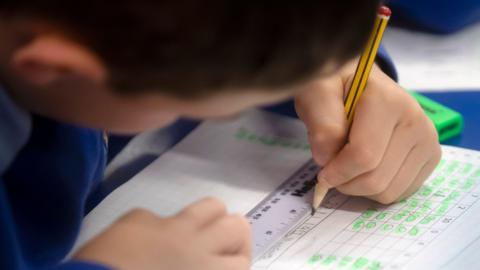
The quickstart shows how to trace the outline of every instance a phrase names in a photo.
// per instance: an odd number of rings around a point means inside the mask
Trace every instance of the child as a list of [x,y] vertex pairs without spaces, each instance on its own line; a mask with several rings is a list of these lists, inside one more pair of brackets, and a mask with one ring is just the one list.
[[324,168],[318,179],[347,194],[365,196],[383,203],[390,203],[414,192],[430,174],[441,156],[435,130],[416,102],[378,67],[374,68],[367,88],[357,108],[353,126],[348,130],[343,107],[343,97],[355,70],[356,58],[368,38],[379,2],[375,0],[344,0],[341,5],[330,1],[309,0],[284,2],[263,0],[253,1],[171,1],[127,0],[107,1],[3,0],[0,4],[0,167],[0,269],[26,269],[212,269],[247,270],[250,263],[250,228],[242,216],[227,214],[222,203],[214,199],[205,199],[189,206],[175,216],[160,217],[145,210],[135,210],[121,218],[67,261],[62,261],[75,241],[89,197],[101,179],[105,161],[105,145],[102,132],[132,133],[167,125],[179,117],[202,119],[226,116],[254,106],[267,104],[294,97],[298,114],[307,126],[314,159]]

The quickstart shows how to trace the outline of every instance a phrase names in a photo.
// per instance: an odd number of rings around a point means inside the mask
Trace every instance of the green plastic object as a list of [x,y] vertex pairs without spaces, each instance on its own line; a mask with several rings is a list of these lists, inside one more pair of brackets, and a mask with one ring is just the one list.
[[458,135],[462,132],[464,124],[463,118],[461,114],[416,92],[410,91],[410,93],[417,101],[423,109],[428,117],[430,118],[434,125],[438,133],[440,142],[443,142],[449,139]]

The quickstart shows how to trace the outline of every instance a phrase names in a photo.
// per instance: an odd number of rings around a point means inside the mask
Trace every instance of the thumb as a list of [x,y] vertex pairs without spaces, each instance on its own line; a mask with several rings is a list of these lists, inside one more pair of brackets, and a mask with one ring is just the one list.
[[295,100],[295,105],[298,116],[305,124],[307,128],[313,157],[319,166],[323,166],[336,155],[344,145],[346,141],[348,130],[347,120],[345,115],[343,95],[344,89],[342,79],[338,76],[334,76],[327,79],[319,80],[309,84],[302,90]]

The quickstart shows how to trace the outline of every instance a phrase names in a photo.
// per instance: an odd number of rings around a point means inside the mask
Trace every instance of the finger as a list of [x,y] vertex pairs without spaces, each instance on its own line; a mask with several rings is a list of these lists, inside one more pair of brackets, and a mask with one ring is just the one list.
[[[410,188],[419,188],[414,184],[420,172],[425,166],[431,158],[431,153],[427,150],[431,148],[416,145],[409,154],[403,165],[393,179],[390,185],[384,191],[369,197],[369,198],[384,204],[389,204],[397,200]],[[418,185],[419,183],[415,183]]]
[[332,160],[323,168],[318,177],[318,181],[326,184],[324,185],[336,186],[344,184],[365,173],[372,171],[377,168],[381,161],[387,148],[394,129],[400,118],[399,110],[391,107],[387,107],[384,103],[385,98],[384,94],[374,87],[368,87],[360,99],[357,106],[349,136],[348,142]]
[[251,258],[251,232],[249,223],[244,216],[238,215],[230,215],[222,218],[204,229],[200,241],[204,241],[206,247],[216,253],[227,255],[239,255],[247,258]]
[[319,165],[324,166],[339,150],[344,145],[347,134],[347,125],[343,102],[343,85],[341,79],[331,78],[317,81],[308,85],[295,100],[295,105],[298,116],[305,124],[307,128],[313,157]]
[[213,270],[249,270],[251,265],[251,263],[250,259],[242,256],[222,256],[217,259],[213,260],[212,261],[212,265],[209,266],[204,269]]
[[196,228],[202,228],[212,223],[216,220],[226,215],[227,214],[225,204],[219,200],[214,198],[208,197],[193,203],[182,210],[178,215],[178,217],[188,219],[188,224]]
[[159,217],[154,213],[146,209],[142,208],[135,208],[118,218],[117,222],[128,222],[133,221],[138,222],[136,221],[141,220],[144,224],[148,223],[152,224],[156,224],[158,221]]
[[377,169],[371,172],[365,173],[346,183],[336,187],[338,191],[349,195],[360,196],[365,196],[377,194],[387,189],[394,177],[398,172],[405,161],[408,155],[414,146],[417,140],[412,126],[397,126],[390,141],[385,154]]
[[410,196],[419,189],[428,178],[434,170],[436,167],[440,159],[441,155],[437,153],[436,155],[425,164],[417,176],[415,180],[399,198],[399,200],[406,198]]

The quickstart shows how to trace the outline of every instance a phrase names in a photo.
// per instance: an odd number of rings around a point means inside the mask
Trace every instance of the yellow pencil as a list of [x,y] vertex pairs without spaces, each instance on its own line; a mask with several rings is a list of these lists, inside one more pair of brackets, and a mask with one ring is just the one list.
[[[390,9],[383,5],[379,10],[375,21],[373,30],[364,51],[359,60],[351,86],[345,100],[345,112],[347,117],[348,125],[352,123],[357,102],[365,89],[369,76],[371,70],[373,66],[380,44],[389,19],[391,15]],[[320,183],[315,186],[314,196],[312,206],[312,215],[318,209],[329,188]]]

